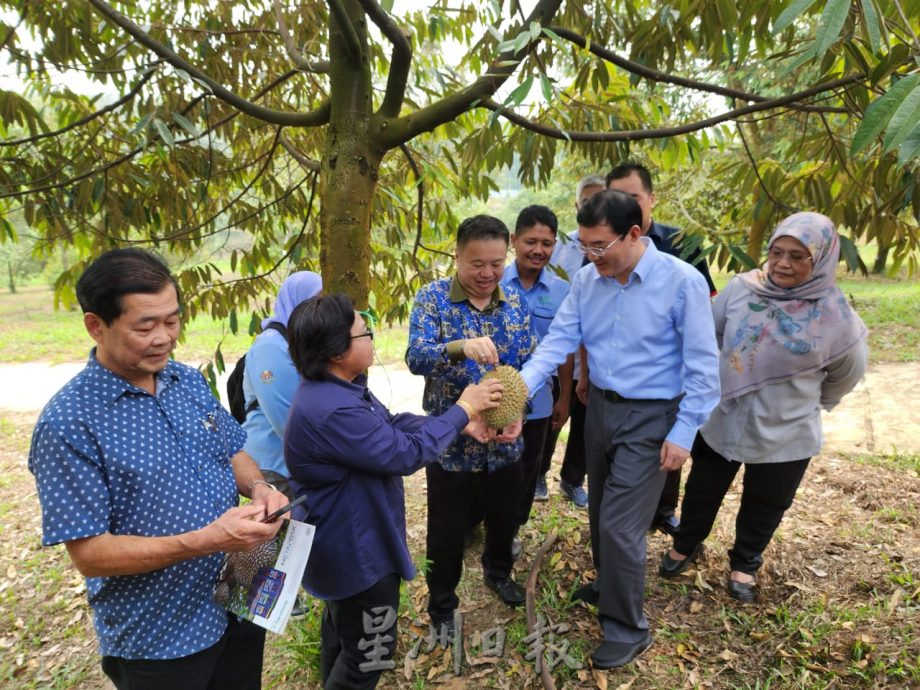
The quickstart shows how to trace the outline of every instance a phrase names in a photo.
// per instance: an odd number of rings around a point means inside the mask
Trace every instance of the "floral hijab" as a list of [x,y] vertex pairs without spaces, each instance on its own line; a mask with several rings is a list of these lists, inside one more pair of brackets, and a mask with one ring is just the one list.
[[813,272],[803,284],[789,288],[779,287],[769,278],[765,269],[756,269],[735,277],[747,291],[746,298],[728,304],[720,367],[723,399],[734,398],[766,386],[820,370],[863,342],[867,336],[867,329],[834,281],[840,250],[839,238],[831,220],[822,214],[803,212],[791,215],[779,223],[771,237],[769,247],[780,237],[789,236],[799,241],[808,249],[813,261]]

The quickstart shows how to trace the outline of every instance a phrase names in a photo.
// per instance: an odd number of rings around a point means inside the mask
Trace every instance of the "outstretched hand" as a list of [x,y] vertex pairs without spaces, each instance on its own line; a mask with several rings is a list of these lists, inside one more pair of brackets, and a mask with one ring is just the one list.
[[500,430],[496,435],[495,440],[500,443],[510,443],[516,440],[521,435],[523,424],[523,418],[519,418],[518,420]]
[[487,443],[495,439],[496,435],[496,431],[488,426],[481,417],[477,417],[469,422],[467,426],[463,429],[462,433],[483,444]]

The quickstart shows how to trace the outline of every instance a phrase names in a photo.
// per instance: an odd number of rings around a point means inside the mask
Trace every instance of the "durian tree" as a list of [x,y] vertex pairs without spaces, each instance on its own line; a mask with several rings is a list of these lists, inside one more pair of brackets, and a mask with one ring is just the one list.
[[[23,218],[43,254],[69,244],[83,257],[60,275],[57,295],[66,302],[86,259],[111,246],[142,245],[168,254],[177,268],[189,316],[203,311],[238,327],[238,313],[264,302],[269,287],[293,267],[321,268],[327,289],[344,291],[389,318],[403,317],[415,288],[446,264],[456,199],[485,198],[496,189],[495,174],[514,164],[524,186],[545,185],[561,159],[578,160],[597,172],[636,150],[662,170],[714,177],[735,194],[719,226],[700,229],[718,263],[747,263],[756,255],[766,227],[790,207],[815,207],[829,213],[855,239],[889,237],[912,262],[920,197],[916,173],[920,141],[920,21],[915,0],[748,0],[600,1],[438,0],[407,6],[388,0],[271,1],[1,0],[0,46],[8,77],[0,94],[0,235],[15,242],[14,219]],[[700,172],[715,150],[733,162]],[[229,274],[212,258],[229,252]]]

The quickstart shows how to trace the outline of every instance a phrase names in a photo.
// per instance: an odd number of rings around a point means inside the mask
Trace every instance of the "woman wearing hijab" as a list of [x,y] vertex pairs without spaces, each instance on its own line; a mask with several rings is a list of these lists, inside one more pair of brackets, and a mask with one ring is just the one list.
[[283,452],[283,433],[290,405],[299,382],[299,376],[289,354],[288,342],[283,332],[275,328],[274,323],[286,329],[290,315],[300,303],[322,292],[322,278],[312,271],[300,271],[289,276],[281,285],[274,306],[273,313],[261,322],[262,332],[256,338],[246,356],[243,380],[243,390],[247,413],[243,427],[247,434],[244,449],[259,465],[267,482],[291,498],[288,482],[289,474],[285,464]]
[[746,467],[733,547],[729,550],[730,570],[728,593],[737,600],[750,603],[756,599],[756,574],[762,563],[762,554],[790,505],[811,458],[821,450],[822,438],[820,407],[830,411],[861,380],[867,365],[867,330],[834,281],[839,257],[839,238],[829,217],[809,212],[792,214],[778,225],[770,240],[766,267],[735,276],[712,303],[720,352],[721,401],[697,436],[692,451],[692,465],[681,510],[681,525],[674,537],[672,549],[662,555],[658,572],[665,578],[680,575],[701,552],[724,497],[742,463]]
[[333,293],[301,303],[290,320],[289,335],[292,358],[303,380],[294,396],[285,435],[285,454],[295,494],[307,496],[308,521],[317,528],[303,580],[304,587],[313,595],[326,601],[321,626],[321,670],[324,690],[366,690],[375,687],[382,670],[393,667],[401,579],[414,577],[414,566],[407,546],[403,478],[436,461],[463,430],[481,442],[489,439],[485,424],[470,425],[482,410],[499,406],[502,386],[496,379],[465,387],[456,403],[437,416],[392,413],[368,390],[365,372],[374,360],[373,336],[347,296]]

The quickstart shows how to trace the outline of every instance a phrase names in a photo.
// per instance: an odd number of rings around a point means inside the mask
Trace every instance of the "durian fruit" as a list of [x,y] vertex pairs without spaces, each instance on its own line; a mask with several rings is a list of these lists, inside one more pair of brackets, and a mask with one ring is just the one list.
[[503,385],[502,397],[498,407],[485,410],[482,413],[483,418],[490,428],[501,429],[521,418],[530,393],[518,370],[506,365],[501,365],[486,373],[482,380],[497,378]]

